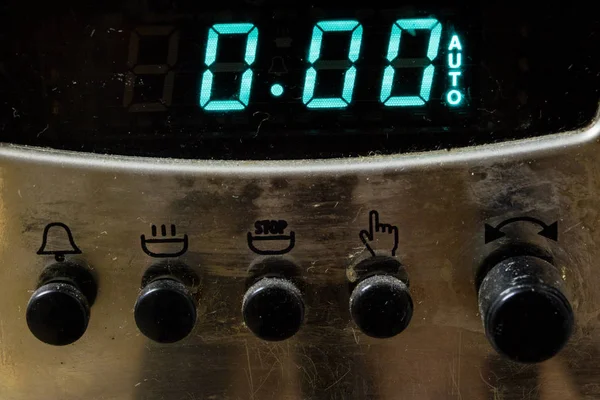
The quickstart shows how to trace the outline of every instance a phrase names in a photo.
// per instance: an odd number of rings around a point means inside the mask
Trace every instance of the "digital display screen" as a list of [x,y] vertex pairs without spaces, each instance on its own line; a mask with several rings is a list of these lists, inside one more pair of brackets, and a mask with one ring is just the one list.
[[539,7],[526,4],[424,1],[418,3],[377,1],[359,3],[250,0],[203,2],[187,0],[58,1],[43,3],[32,0],[6,0],[0,8],[0,141],[98,153],[205,159],[274,159],[342,157],[450,148],[547,134],[579,128],[590,122],[599,106],[599,20],[581,4]]

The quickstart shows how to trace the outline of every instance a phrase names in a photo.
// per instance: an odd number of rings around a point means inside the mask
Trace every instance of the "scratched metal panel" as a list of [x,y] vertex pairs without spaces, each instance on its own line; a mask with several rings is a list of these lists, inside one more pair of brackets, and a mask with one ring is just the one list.
[[[600,399],[600,275],[595,273],[599,256],[600,168],[597,139],[600,123],[586,130],[534,140],[456,151],[404,156],[306,162],[194,162],[116,158],[52,152],[4,146],[0,150],[0,399],[129,399],[133,400],[250,399],[504,399]],[[530,238],[551,252],[562,271],[576,313],[577,327],[571,342],[559,356],[538,366],[517,365],[499,358],[487,343],[478,313],[474,281],[478,265],[489,252],[516,235]],[[37,341],[26,327],[25,308],[40,272],[53,258],[37,254],[45,225],[61,221],[71,228],[75,242],[99,279],[99,291],[87,332],[80,341],[66,347],[53,347]],[[282,343],[266,343],[255,338],[243,325],[240,309],[250,264],[259,258],[248,247],[247,236],[262,219],[286,220],[296,239],[294,248],[285,256],[299,264],[307,311],[305,325],[295,337]],[[152,343],[137,331],[132,311],[144,271],[156,260],[141,251],[140,234],[150,235],[151,224],[175,224],[180,235],[187,234],[190,248],[180,258],[200,276],[198,322],[191,336],[171,346]],[[415,307],[413,319],[407,331],[392,339],[380,340],[364,337],[351,322],[348,310],[350,266],[368,253],[358,234],[367,227],[369,210],[378,210],[381,221],[399,227],[398,257],[407,269]],[[512,224],[505,239],[485,246],[483,238],[484,221],[494,224],[522,214],[559,224],[559,239],[556,243],[535,235],[539,228],[528,223]],[[374,246],[379,252],[390,252],[392,244],[383,240]]]

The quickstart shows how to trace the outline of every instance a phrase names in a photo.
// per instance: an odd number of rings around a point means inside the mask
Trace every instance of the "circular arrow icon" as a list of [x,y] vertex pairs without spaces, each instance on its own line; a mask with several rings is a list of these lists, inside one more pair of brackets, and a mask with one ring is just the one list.
[[549,225],[538,219],[531,217],[523,216],[525,217],[517,217],[508,219],[502,222],[495,227],[485,223],[485,244],[487,244],[503,237],[507,235],[500,230],[510,224],[517,222],[529,222],[541,226],[542,230],[538,232],[539,235],[554,241],[558,241],[558,221],[555,222]]

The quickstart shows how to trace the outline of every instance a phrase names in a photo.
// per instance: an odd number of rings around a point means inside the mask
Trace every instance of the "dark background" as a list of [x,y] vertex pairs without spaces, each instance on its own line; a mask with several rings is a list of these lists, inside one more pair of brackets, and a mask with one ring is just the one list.
[[[397,8],[389,9],[389,2],[371,0],[355,8],[347,8],[352,2],[242,1],[203,2],[183,0],[63,1],[7,0],[0,5],[0,141],[5,142],[100,153],[206,159],[273,159],[342,157],[439,149],[494,142],[570,130],[587,125],[595,115],[599,98],[599,19],[582,1],[546,3],[544,7],[529,3],[460,1],[456,2],[426,1],[411,3],[396,2]],[[423,107],[387,108],[378,101],[391,26],[399,18],[435,17],[442,23],[443,32],[430,101]],[[330,19],[357,19],[364,29],[353,101],[346,109],[310,110],[301,101],[309,42],[315,22]],[[203,111],[198,104],[199,80],[205,69],[204,58],[208,29],[213,23],[253,22],[260,34],[249,107],[241,112],[218,113]],[[459,87],[466,97],[460,107],[448,107],[444,100],[450,81],[446,65],[449,40],[455,31],[463,44],[463,71]],[[423,67],[397,69],[394,95],[417,93]],[[326,34],[321,59],[346,60],[350,34]],[[242,61],[245,36],[221,37],[217,63]],[[401,58],[423,58],[429,33],[419,30],[415,36],[402,34]],[[319,71],[316,96],[340,96],[342,70]],[[215,73],[215,96],[222,99],[238,91],[240,72]],[[136,65],[131,65],[131,35],[146,30],[167,33],[141,37]],[[283,97],[273,99],[268,88],[275,82],[285,87]],[[144,65],[165,64],[160,74],[140,73]],[[171,100],[165,102],[164,90],[167,73],[172,75]],[[177,43],[175,62],[167,66],[169,43]],[[126,87],[133,89],[127,99]]]

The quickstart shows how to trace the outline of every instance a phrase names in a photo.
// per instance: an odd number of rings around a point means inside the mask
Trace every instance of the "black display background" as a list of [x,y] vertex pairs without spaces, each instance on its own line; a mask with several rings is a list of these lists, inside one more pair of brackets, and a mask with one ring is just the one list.
[[[542,8],[533,4],[459,1],[448,5],[436,0],[389,8],[389,2],[373,1],[350,10],[341,2],[222,1],[211,3],[182,0],[73,1],[67,0],[44,3],[32,0],[7,0],[0,7],[0,141],[98,153],[206,159],[273,159],[341,157],[429,150],[495,142],[574,129],[587,125],[596,112],[599,98],[599,18],[578,2],[547,4]],[[259,28],[259,44],[250,106],[243,112],[220,113],[206,112],[196,105],[208,27],[217,22],[252,22]],[[425,107],[387,109],[378,100],[391,24],[397,19],[433,16],[443,22],[443,32],[431,99]],[[364,32],[353,103],[347,109],[309,110],[301,102],[308,47],[314,22],[328,19],[356,19],[362,23]],[[157,112],[134,112],[122,104],[130,67],[128,62],[131,31],[146,26],[178,30],[178,57],[171,69],[174,79],[172,104]],[[462,107],[449,108],[442,98],[448,87],[445,49],[454,30],[463,43],[463,93],[467,94]],[[132,104],[161,98],[165,75],[137,75]],[[169,37],[145,37],[140,43],[138,64],[165,63]],[[347,51],[348,34],[326,36],[322,59],[344,59]],[[341,72],[319,72],[318,96],[339,93]],[[240,61],[242,42],[224,37],[220,44],[219,61]],[[424,55],[423,36],[403,35],[402,57]],[[240,74],[215,74],[216,84],[225,96]],[[269,72],[274,55],[284,58],[288,72],[280,75]],[[397,71],[406,87],[422,69]],[[281,98],[272,98],[268,88],[277,81],[287,89]],[[285,37],[292,39],[289,47],[280,47]]]

